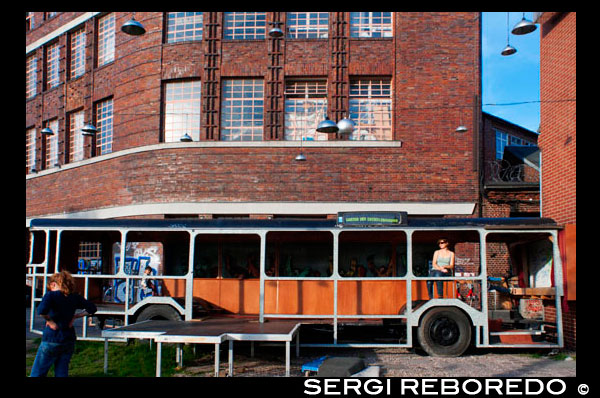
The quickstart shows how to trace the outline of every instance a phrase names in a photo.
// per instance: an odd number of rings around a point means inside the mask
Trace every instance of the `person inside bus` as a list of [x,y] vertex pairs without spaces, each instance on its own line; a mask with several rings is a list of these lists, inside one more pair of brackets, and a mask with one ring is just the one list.
[[[437,241],[437,243],[440,249],[434,252],[432,263],[432,267],[430,270],[429,276],[434,277],[444,277],[451,276],[455,261],[455,257],[454,253],[448,249],[449,243],[448,238],[442,238]],[[443,298],[443,281],[437,280],[435,282],[438,295],[438,298]],[[428,281],[427,283],[429,299],[433,299],[433,281]]]
[[157,286],[155,281],[147,278],[153,274],[153,270],[151,266],[147,265],[144,270],[144,276],[141,280],[140,285],[141,290],[142,288],[142,297],[154,296],[158,295]]
[[[88,315],[94,314],[97,310],[95,304],[74,292],[75,282],[71,274],[65,270],[51,275],[49,282],[49,290],[43,297],[38,307],[38,314],[43,317],[46,321],[42,336],[42,340],[39,347],[31,370],[30,377],[46,377],[49,370],[53,364],[55,377],[68,377],[69,364],[74,351],[75,343],[77,337],[73,325],[75,319]],[[76,312],[79,308],[84,311]]]
[[250,278],[259,278],[260,274],[259,268],[255,265],[255,257],[253,256],[248,258],[248,266],[247,270],[249,279]]

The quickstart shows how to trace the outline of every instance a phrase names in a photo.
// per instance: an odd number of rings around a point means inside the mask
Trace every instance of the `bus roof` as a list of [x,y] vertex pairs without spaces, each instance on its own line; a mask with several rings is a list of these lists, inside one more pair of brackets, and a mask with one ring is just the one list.
[[[102,228],[169,229],[196,229],[213,228],[218,229],[229,228],[244,229],[315,228],[334,228],[338,225],[336,219],[254,219],[232,218],[202,219],[89,219],[67,218],[39,218],[31,220],[30,227],[35,228]],[[554,220],[547,218],[420,218],[408,217],[406,224],[392,227],[344,227],[344,229],[418,228],[447,228],[466,227],[496,229],[536,229],[543,228],[558,229],[559,227]]]

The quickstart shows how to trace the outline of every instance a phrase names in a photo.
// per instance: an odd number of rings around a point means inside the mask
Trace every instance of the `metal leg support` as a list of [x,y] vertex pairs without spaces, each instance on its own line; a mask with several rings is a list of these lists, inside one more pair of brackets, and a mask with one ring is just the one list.
[[156,370],[156,377],[161,377],[161,360],[162,348],[162,344],[161,342],[157,342],[157,351]]
[[220,343],[216,343],[215,346],[215,377],[219,377],[220,359]]
[[290,341],[286,341],[286,377],[289,377],[290,375],[290,349],[291,343]]
[[229,372],[228,376],[231,377],[233,376],[233,340],[229,340],[229,355],[228,360],[229,362],[228,367],[229,365]]
[[108,338],[105,338],[104,345],[104,374],[107,374],[108,372]]

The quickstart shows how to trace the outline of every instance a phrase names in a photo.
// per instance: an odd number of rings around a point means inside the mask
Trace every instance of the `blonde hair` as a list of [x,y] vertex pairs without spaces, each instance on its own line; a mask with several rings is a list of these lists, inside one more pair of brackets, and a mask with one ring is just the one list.
[[60,290],[63,294],[68,295],[74,291],[75,285],[74,279],[71,274],[67,271],[63,271],[53,274],[50,278],[48,283],[55,283],[59,286]]

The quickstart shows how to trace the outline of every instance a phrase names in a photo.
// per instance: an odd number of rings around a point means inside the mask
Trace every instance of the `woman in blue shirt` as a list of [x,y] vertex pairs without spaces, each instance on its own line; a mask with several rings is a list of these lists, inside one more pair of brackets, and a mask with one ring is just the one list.
[[[50,291],[45,294],[38,308],[38,314],[47,320],[43,332],[42,341],[39,347],[31,372],[30,377],[45,377],[51,366],[54,365],[54,372],[56,377],[67,377],[70,360],[73,354],[76,337],[73,322],[78,318],[95,313],[97,309],[95,305],[78,294],[74,292],[74,279],[68,271],[62,271],[51,276],[49,283]],[[84,311],[76,313],[79,308]]]

